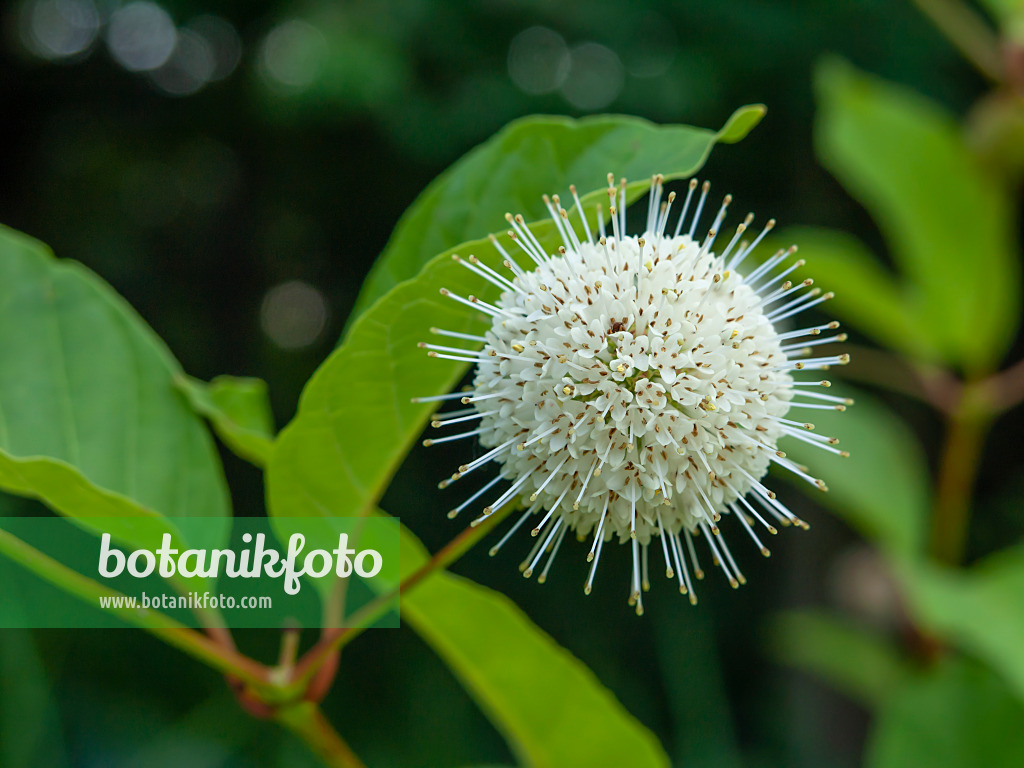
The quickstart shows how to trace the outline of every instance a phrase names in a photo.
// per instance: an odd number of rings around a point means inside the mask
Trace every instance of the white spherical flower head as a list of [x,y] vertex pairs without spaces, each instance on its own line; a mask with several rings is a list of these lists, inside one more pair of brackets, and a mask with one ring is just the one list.
[[598,211],[596,234],[582,216],[579,233],[556,198],[544,198],[565,245],[548,254],[520,217],[508,216],[511,237],[533,265],[527,272],[500,246],[509,274],[500,274],[473,257],[459,262],[502,290],[496,304],[441,292],[492,319],[483,337],[434,329],[438,333],[483,346],[480,350],[422,343],[432,356],[476,362],[473,392],[435,399],[461,399],[469,408],[435,417],[434,427],[478,421],[475,429],[425,443],[477,436],[487,452],[452,476],[455,481],[494,461],[500,466],[499,475],[453,510],[452,517],[491,492],[478,523],[508,505],[519,504],[526,509],[492,554],[529,519],[536,542],[521,567],[529,578],[548,552],[540,579],[544,580],[568,530],[592,539],[585,590],[589,593],[605,542],[629,543],[634,557],[628,599],[642,613],[642,594],[648,587],[648,548],[660,548],[667,574],[696,603],[691,577],[703,578],[694,538],[704,538],[713,562],[735,587],[746,581],[717,526],[723,515],[732,514],[764,555],[769,554],[755,530],[758,524],[774,535],[773,521],[807,527],[760,482],[773,462],[823,490],[826,486],[778,449],[778,441],[787,435],[843,456],[834,439],[813,433],[813,425],[786,417],[792,408],[844,409],[848,401],[814,390],[828,381],[796,382],[792,374],[847,363],[847,355],[811,356],[814,347],[846,338],[822,333],[839,326],[835,323],[779,332],[788,319],[832,297],[789,277],[803,262],[788,263],[796,249],[781,251],[745,275],[738,270],[775,222],[771,220],[750,243],[741,239],[754,217],[749,214],[721,252],[712,250],[731,199],[726,196],[705,237],[695,238],[710,186],[691,181],[679,216],[673,217],[674,192],[664,195],[661,177],[653,178],[644,234],[625,236],[625,182],[616,187],[609,177],[611,233]]

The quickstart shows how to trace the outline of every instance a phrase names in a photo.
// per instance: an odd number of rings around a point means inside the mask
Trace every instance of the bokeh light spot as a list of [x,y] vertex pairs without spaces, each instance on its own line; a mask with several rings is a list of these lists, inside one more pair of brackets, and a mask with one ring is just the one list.
[[87,50],[97,37],[100,26],[99,14],[92,0],[34,0],[23,7],[21,22],[23,42],[27,48],[40,57],[53,60],[70,57]]
[[321,291],[303,280],[290,280],[271,288],[264,297],[260,312],[261,328],[273,343],[284,349],[300,349],[314,343],[320,336],[326,326],[328,311],[327,301]]
[[269,32],[263,42],[260,54],[260,62],[263,73],[275,85],[298,90],[308,87],[322,71],[328,55],[327,42],[320,30],[305,21],[294,19],[283,23]]
[[160,67],[151,73],[152,80],[162,90],[169,95],[182,96],[192,94],[203,88],[211,78],[216,65],[214,53],[206,38],[188,29],[179,31],[176,46],[170,58]]
[[210,82],[226,79],[237,67],[242,55],[242,41],[235,27],[223,18],[210,14],[204,14],[190,21],[184,28],[201,36],[208,44],[213,54],[214,66],[209,78]]
[[175,49],[178,36],[172,19],[163,8],[146,0],[138,0],[120,8],[111,15],[106,35],[107,44],[113,57],[125,68],[132,71],[147,71],[159,68],[170,58]]
[[528,94],[537,95],[548,93],[556,90],[562,85],[570,69],[570,54],[564,39],[556,32],[543,26],[535,26],[522,31],[512,40],[509,48],[507,65],[509,75],[515,85]]
[[592,42],[587,42],[574,47],[570,52],[571,62],[568,75],[561,87],[562,94],[572,105],[581,110],[588,111],[601,109],[612,103],[621,92],[624,84],[624,75],[622,63],[617,54],[605,46]]

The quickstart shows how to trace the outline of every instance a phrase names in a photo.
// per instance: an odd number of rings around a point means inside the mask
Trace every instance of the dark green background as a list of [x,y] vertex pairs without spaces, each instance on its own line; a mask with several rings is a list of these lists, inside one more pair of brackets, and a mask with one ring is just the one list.
[[[514,117],[534,113],[580,114],[559,93],[531,97],[514,86],[507,72],[507,49],[514,35],[537,23],[558,31],[570,45],[595,40],[628,62],[647,46],[653,28],[673,30],[672,64],[654,79],[625,75],[624,89],[605,110],[716,128],[742,103],[764,102],[770,111],[761,125],[741,144],[716,148],[704,172],[743,209],[790,224],[821,224],[851,232],[885,253],[872,221],[814,161],[811,69],[824,53],[841,53],[860,67],[923,92],[963,116],[987,86],[910,4],[880,0],[853,3],[651,2],[641,10],[617,1],[434,3],[423,0],[338,4],[322,2],[163,2],[178,24],[209,11],[234,23],[243,41],[243,58],[232,76],[189,97],[170,97],[114,62],[99,41],[88,56],[54,64],[32,56],[19,41],[19,3],[0,10],[0,113],[6,136],[0,159],[0,220],[45,241],[62,257],[80,260],[104,277],[148,320],[191,374],[206,379],[225,372],[268,380],[279,426],[292,416],[301,386],[336,342],[359,285],[403,210],[438,172]],[[515,542],[493,561],[482,546],[454,569],[510,595],[538,624],[581,658],[662,741],[675,762],[688,766],[849,766],[859,763],[868,721],[866,712],[808,678],[769,661],[765,623],[781,607],[845,604],[867,555],[844,524],[790,492],[794,510],[813,524],[811,533],[785,532],[774,540],[771,561],[744,557],[751,584],[734,594],[722,579],[708,579],[696,610],[666,585],[656,582],[641,620],[625,605],[625,552],[608,552],[592,596],[582,596],[583,571],[571,557],[558,562],[544,587],[519,577]],[[241,713],[216,674],[135,631],[0,633],[0,738],[10,750],[27,734],[4,726],[21,702],[51,698],[50,717],[73,765],[300,766],[312,761],[291,739]],[[346,648],[340,678],[324,709],[369,765],[438,766],[512,762],[505,745],[446,670],[411,632],[378,632]],[[321,18],[326,7],[359,49],[330,63],[341,85],[281,97],[261,77],[257,53],[268,31],[291,17]],[[999,422],[984,460],[971,554],[982,555],[1024,533],[1019,455],[1000,449],[1021,427],[1019,415]],[[416,449],[383,503],[434,550],[462,528],[444,516],[453,498],[434,489],[460,454]],[[270,287],[296,277],[316,286],[329,299],[330,321],[316,343],[299,351],[280,350],[260,331],[259,306]],[[238,515],[261,514],[262,492],[258,471],[224,453]],[[939,428],[919,404],[889,397],[932,446]],[[242,648],[272,659],[278,639],[267,632],[241,635]],[[581,189],[599,186],[602,179],[578,179]]]

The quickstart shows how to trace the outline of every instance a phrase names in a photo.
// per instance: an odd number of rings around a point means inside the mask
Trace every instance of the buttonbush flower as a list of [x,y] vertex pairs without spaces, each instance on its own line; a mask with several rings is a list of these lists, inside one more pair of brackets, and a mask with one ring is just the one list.
[[[804,262],[791,260],[797,248],[780,251],[744,274],[748,257],[775,224],[771,219],[750,243],[742,239],[755,217],[748,215],[719,252],[713,249],[732,197],[726,195],[705,236],[696,237],[711,185],[691,180],[678,216],[674,212],[675,193],[664,194],[662,177],[653,178],[644,233],[626,236],[625,179],[617,186],[609,175],[610,233],[599,206],[596,233],[581,214],[578,229],[556,196],[544,200],[564,244],[548,254],[520,216],[507,215],[519,261],[493,239],[505,260],[506,275],[472,257],[454,259],[502,291],[494,305],[442,289],[442,294],[491,319],[484,336],[430,329],[473,347],[421,343],[430,356],[476,363],[471,391],[420,400],[460,400],[468,407],[435,416],[433,427],[478,426],[424,442],[430,444],[477,437],[487,452],[458,469],[442,488],[496,462],[500,473],[462,501],[449,516],[484,502],[477,524],[509,504],[526,508],[492,551],[494,555],[528,520],[535,541],[520,570],[529,578],[548,554],[539,578],[543,582],[569,530],[590,543],[584,592],[590,592],[604,545],[614,541],[632,548],[629,600],[641,614],[648,583],[649,548],[659,549],[666,573],[695,604],[694,579],[703,579],[698,539],[734,588],[746,581],[718,525],[726,516],[734,518],[764,556],[770,555],[758,534],[758,526],[774,535],[776,524],[806,527],[761,481],[773,463],[824,491],[826,485],[780,451],[778,441],[787,436],[843,456],[835,438],[818,435],[811,423],[789,417],[791,409],[844,409],[849,401],[822,392],[829,381],[797,381],[793,375],[848,362],[847,354],[815,355],[814,347],[846,339],[835,322],[783,331],[794,317],[832,298],[809,281],[788,279]],[[570,188],[578,211],[583,210],[574,187]]]

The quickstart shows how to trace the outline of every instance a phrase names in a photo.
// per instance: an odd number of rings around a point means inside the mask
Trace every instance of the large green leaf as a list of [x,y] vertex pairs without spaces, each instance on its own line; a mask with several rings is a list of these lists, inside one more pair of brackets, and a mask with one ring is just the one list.
[[1024,755],[1024,704],[1012,696],[1003,682],[985,668],[956,659],[948,659],[936,669],[907,685],[882,708],[867,749],[866,765],[872,768],[912,768],[940,765],[944,768],[1018,768]]
[[689,175],[700,168],[716,142],[733,143],[743,138],[762,118],[766,108],[756,105],[738,109],[719,132],[679,125],[658,126],[640,118],[607,115],[575,119],[561,117],[533,116],[516,121],[470,152],[433,181],[405,213],[362,288],[352,318],[359,315],[398,283],[412,277],[436,254],[463,242],[501,229],[505,212],[521,213],[529,221],[547,216],[540,196],[557,193],[567,196],[568,186],[574,183],[585,189],[597,187],[609,171],[632,180],[643,179],[660,172],[671,178]]
[[1024,578],[1024,545],[1019,544],[993,555],[967,572],[926,564],[901,567],[902,576],[913,610],[923,625],[986,662],[1006,679],[1020,700],[1024,701]]
[[230,505],[220,463],[207,430],[172,383],[181,370],[168,350],[136,314],[108,286],[79,264],[56,260],[43,244],[7,228],[0,227],[0,489],[44,500],[64,515],[82,519],[99,515],[134,517],[223,516],[225,534],[229,526]]
[[930,358],[933,345],[946,361],[976,372],[994,367],[1015,335],[1019,311],[1019,280],[1010,201],[997,182],[984,174],[969,151],[958,126],[941,108],[913,92],[854,71],[850,66],[832,59],[819,68],[816,82],[819,105],[816,140],[820,160],[869,211],[886,238],[892,257],[907,281],[902,295],[916,318],[917,333],[930,336],[934,343],[917,351],[922,358]]
[[[447,572],[435,572],[402,596],[402,616],[445,661],[505,738],[522,764],[540,768],[562,768],[603,765],[643,768],[668,765],[668,760],[656,738],[635,720],[600,682],[590,670],[537,627],[504,595]],[[409,574],[425,562],[427,553],[415,536],[403,529],[402,571]]]
[[[834,291],[835,295],[828,305],[828,313],[849,323],[881,344],[896,350],[912,358],[936,360],[941,358],[940,349],[929,328],[922,324],[917,308],[919,302],[911,290],[899,284],[893,276],[859,240],[845,233],[819,228],[788,227],[773,243],[798,244],[800,257],[807,260],[806,274],[825,290]],[[774,249],[764,248],[762,255],[770,254]]]
[[176,378],[177,385],[186,395],[195,411],[209,419],[219,437],[235,454],[261,467],[266,464],[274,437],[273,418],[266,385],[262,379],[219,376],[208,383],[182,375]]
[[813,475],[824,479],[830,490],[825,495],[811,489],[814,498],[837,512],[863,535],[894,556],[911,558],[922,551],[928,511],[930,507],[927,464],[919,443],[899,417],[880,402],[846,385],[830,387],[828,393],[853,399],[855,403],[842,413],[831,410],[793,410],[790,417],[813,422],[817,433],[840,439],[838,448],[850,452],[846,458],[793,439],[783,440],[780,446],[794,460],[810,467]]
[[[461,244],[434,257],[415,278],[396,286],[357,319],[343,344],[321,366],[304,389],[296,418],[279,434],[266,469],[269,506],[278,516],[363,515],[377,502],[404,456],[436,407],[410,402],[411,398],[449,392],[469,367],[464,363],[427,358],[416,342],[428,340],[430,327],[481,334],[486,328],[481,316],[439,293],[443,287],[463,296],[474,295],[486,301],[495,300],[498,290],[452,260],[451,254],[474,255],[497,271],[505,271],[502,257],[487,238]],[[669,164],[678,158],[671,147],[664,147],[664,161],[660,166],[666,177],[690,174],[703,155],[687,158],[685,167]],[[551,252],[562,243],[550,219],[530,225],[537,238]],[[607,199],[603,188],[583,197],[583,204],[593,222],[595,204]],[[650,176],[628,185],[627,200],[635,200],[649,188]],[[653,150],[648,147],[644,154],[654,162]]]
[[902,685],[910,673],[909,665],[902,659],[891,640],[878,633],[844,619],[816,611],[790,611],[775,618],[771,630],[771,653],[777,660],[816,675],[866,707],[873,708],[887,700],[890,695]]
[[[413,397],[449,392],[465,372],[466,364],[426,357],[416,342],[429,340],[432,325],[463,333],[484,330],[474,313],[438,293],[443,286],[463,296],[474,294],[485,300],[493,299],[491,287],[443,254],[431,262],[417,278],[398,286],[359,318],[344,344],[333,352],[305,386],[295,419],[278,434],[267,467],[266,482],[269,511],[276,516],[350,516],[364,514],[375,505],[435,406],[411,403]],[[482,240],[459,248],[465,254],[474,253],[491,266],[500,268],[499,258],[488,241]]]

